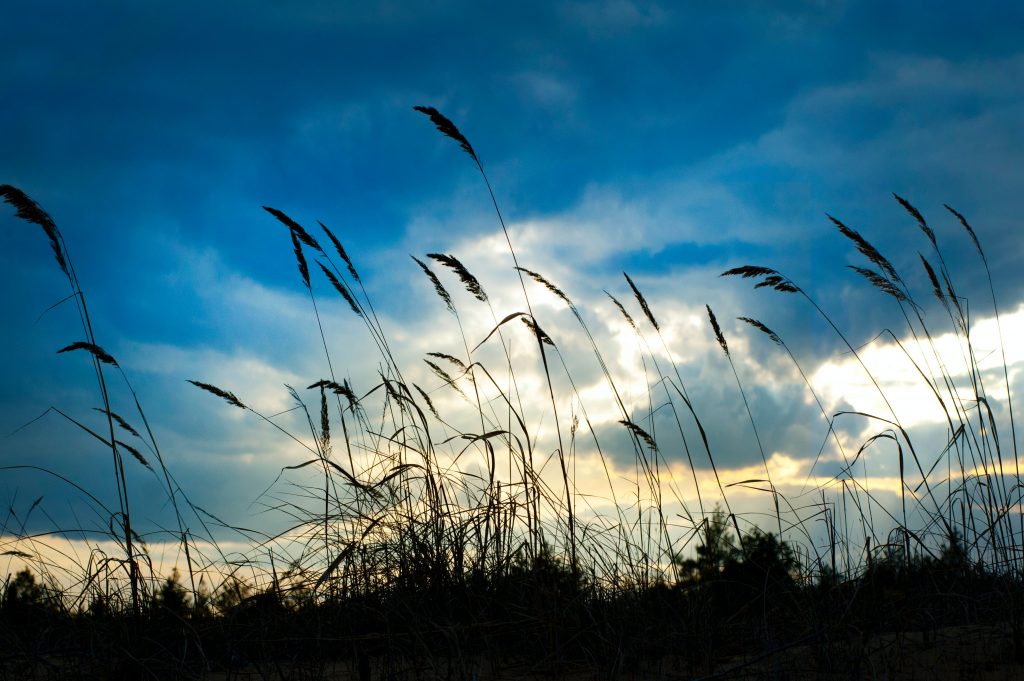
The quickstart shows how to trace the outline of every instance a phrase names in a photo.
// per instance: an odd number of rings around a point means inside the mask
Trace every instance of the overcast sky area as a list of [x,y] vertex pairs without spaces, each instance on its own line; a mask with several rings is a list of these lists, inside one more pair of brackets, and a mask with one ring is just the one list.
[[[717,275],[742,264],[773,266],[808,293],[857,348],[888,328],[902,339],[908,332],[898,305],[845,266],[868,264],[825,214],[863,233],[903,274],[936,338],[953,330],[920,265],[919,252],[936,262],[931,245],[891,193],[913,202],[933,228],[958,294],[969,301],[976,345],[996,397],[1006,390],[985,271],[966,232],[942,206],[947,202],[969,219],[987,253],[1002,318],[1011,388],[1021,388],[1024,281],[1020,219],[1024,209],[1024,11],[1017,3],[977,2],[968,9],[935,2],[547,2],[498,5],[470,2],[193,3],[111,2],[23,2],[0,22],[1,179],[38,200],[59,225],[85,293],[97,341],[119,361],[133,384],[170,470],[195,503],[234,524],[281,528],[288,522],[251,504],[285,466],[303,462],[303,453],[274,428],[185,382],[192,378],[220,386],[268,416],[294,406],[285,384],[295,386],[318,414],[318,394],[304,387],[328,375],[316,318],[297,270],[288,230],[260,207],[280,208],[328,245],[315,221],[331,227],[350,254],[402,368],[448,416],[466,405],[420,361],[431,350],[467,358],[459,326],[409,255],[452,252],[480,279],[494,310],[472,299],[449,270],[433,265],[455,300],[471,349],[505,315],[526,307],[489,194],[471,159],[411,107],[435,105],[469,138],[485,166],[520,264],[554,281],[576,303],[636,421],[662,431],[664,388],[649,391],[652,351],[665,375],[679,373],[708,433],[717,466],[738,476],[763,465],[732,370],[715,341],[704,306],[710,304],[722,325],[766,452],[781,476],[804,481],[828,428],[788,355],[735,317],[755,317],[783,336],[829,412],[878,408],[877,394],[838,336],[804,299]],[[71,479],[116,507],[109,451],[54,413],[8,436],[51,406],[99,430],[99,399],[87,354],[54,352],[83,336],[69,303],[42,314],[69,293],[43,232],[0,209],[0,464],[41,466]],[[613,466],[632,472],[635,457],[588,340],[564,303],[527,281],[536,318],[555,341],[582,398],[564,393],[563,422],[581,402]],[[320,275],[307,251],[333,369],[361,394],[377,384],[381,359],[365,327]],[[928,393],[891,343],[865,348],[904,423],[933,461],[950,434],[940,411],[927,409]],[[29,526],[96,524],[65,500],[67,487],[37,470],[0,472],[0,499],[22,517],[42,494]],[[171,525],[161,479],[136,465],[129,473],[134,513],[152,528]],[[524,398],[547,399],[535,346],[518,323],[508,333]],[[837,424],[853,449],[880,426],[850,418]],[[637,282],[662,328],[664,347],[634,298],[621,272]],[[664,459],[688,477],[682,450],[669,431],[659,443]],[[114,408],[139,427],[129,394],[115,379]],[[625,304],[650,346],[646,349],[603,291]],[[884,450],[871,463],[873,475],[893,476],[894,457]],[[293,412],[277,422],[308,440],[308,430]],[[842,467],[826,455],[814,474],[835,475]],[[1009,432],[1004,398],[992,405]],[[693,462],[703,480],[709,469],[705,455]],[[538,432],[552,426],[538,407]],[[604,476],[577,469],[577,481]]]

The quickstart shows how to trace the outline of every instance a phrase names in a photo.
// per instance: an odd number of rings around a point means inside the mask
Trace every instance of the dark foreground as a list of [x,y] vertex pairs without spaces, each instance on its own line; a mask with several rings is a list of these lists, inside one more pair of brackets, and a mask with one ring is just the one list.
[[335,594],[329,601],[298,589],[270,588],[257,593],[240,589],[197,603],[172,579],[155,592],[145,608],[135,614],[95,600],[77,612],[60,606],[59,599],[24,574],[8,581],[0,614],[0,679],[356,679],[360,680],[609,679],[1015,679],[1024,678],[1020,583],[968,568],[934,561],[880,563],[854,580],[801,584],[792,572],[731,568],[702,575],[697,570],[680,583],[608,590],[555,562],[537,561],[502,580],[469,580],[440,589],[399,585],[368,594]]

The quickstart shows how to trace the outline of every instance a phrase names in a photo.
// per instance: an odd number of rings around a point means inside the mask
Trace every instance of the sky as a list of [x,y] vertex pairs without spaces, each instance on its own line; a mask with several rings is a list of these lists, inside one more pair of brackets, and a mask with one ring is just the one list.
[[[170,470],[195,503],[233,524],[288,525],[258,501],[283,467],[301,462],[302,453],[273,427],[194,388],[188,378],[216,384],[269,416],[294,406],[285,384],[296,386],[316,411],[316,392],[303,389],[327,373],[317,320],[297,270],[288,230],[260,207],[281,209],[324,241],[317,220],[332,228],[350,253],[400,364],[445,408],[460,404],[420,360],[430,351],[466,356],[463,335],[410,255],[453,253],[482,281],[494,312],[475,302],[440,264],[433,267],[454,296],[470,349],[505,315],[524,309],[523,293],[486,186],[471,159],[412,106],[433,105],[456,124],[482,160],[520,264],[543,274],[572,298],[606,358],[636,422],[656,423],[644,356],[678,368],[700,410],[720,467],[738,480],[763,463],[741,398],[747,397],[766,455],[780,475],[804,480],[828,429],[788,356],[735,317],[756,317],[783,336],[829,411],[877,408],[877,394],[841,340],[806,301],[718,274],[746,263],[774,267],[807,292],[886,380],[887,393],[923,448],[937,452],[949,436],[905,358],[881,332],[908,333],[897,306],[845,266],[867,264],[826,216],[838,217],[885,253],[917,293],[940,346],[951,328],[926,279],[917,253],[935,258],[929,242],[891,194],[904,196],[926,216],[978,331],[973,335],[997,396],[1004,351],[1012,390],[1020,387],[1024,289],[1019,223],[1024,180],[1024,9],[1014,3],[836,2],[525,2],[501,6],[475,2],[168,3],[99,1],[22,3],[0,24],[1,182],[22,188],[56,219],[82,284],[98,343],[119,360],[136,391]],[[103,423],[87,356],[55,352],[83,335],[70,304],[46,311],[69,293],[43,233],[0,210],[0,460],[4,466],[37,466],[68,477],[108,504],[117,505],[108,454],[70,421],[53,413],[20,428],[53,406],[91,428]],[[631,471],[634,456],[588,342],[565,304],[528,281],[535,316],[558,345],[614,466]],[[363,392],[374,386],[381,361],[368,332],[314,268],[313,286],[334,370]],[[65,484],[34,468],[3,471],[0,497],[29,528],[91,525]],[[170,521],[161,479],[141,469],[130,471],[133,511],[156,536]],[[967,216],[986,250],[1006,341],[1000,345],[984,270],[970,241],[943,203]],[[524,390],[544,394],[538,363],[520,334],[516,370]],[[707,321],[706,303],[720,320],[745,392],[741,395]],[[664,346],[647,323],[621,272],[635,280],[663,329]],[[666,461],[688,477],[679,445],[667,434],[660,446]],[[643,328],[646,350],[604,292],[623,302]],[[853,418],[840,429],[855,444],[879,429]],[[129,393],[119,384],[114,407],[137,425]],[[581,451],[578,485],[595,476],[594,460]],[[893,474],[893,456],[880,454],[874,465],[881,480]],[[293,411],[275,421],[300,434],[304,426]],[[827,457],[814,472],[833,476],[841,466]]]

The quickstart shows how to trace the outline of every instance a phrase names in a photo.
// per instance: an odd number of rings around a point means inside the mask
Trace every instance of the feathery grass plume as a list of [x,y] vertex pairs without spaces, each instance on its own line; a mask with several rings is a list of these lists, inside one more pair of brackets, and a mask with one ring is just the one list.
[[359,398],[357,397],[346,379],[339,385],[332,382],[331,390],[337,395],[344,396],[347,400],[349,404],[350,410],[354,412],[358,408],[360,404]]
[[314,389],[327,388],[333,391],[342,387],[339,384],[332,380],[322,379],[314,383],[308,386],[307,385],[307,389]]
[[646,317],[655,329],[656,330],[660,330],[660,326],[655,319],[650,309],[646,300],[643,295],[626,272],[622,272],[625,278]]
[[965,320],[964,311],[959,298],[955,291],[952,283],[944,267],[940,270],[945,287],[945,290],[949,300],[956,309],[961,320]]
[[362,282],[352,262],[343,246],[338,238],[322,222],[318,221],[318,223],[322,229],[327,235],[331,241],[339,255],[345,263],[349,273],[356,282]]
[[487,302],[488,298],[477,278],[469,272],[467,268],[455,257],[449,254],[434,253],[430,253],[426,256],[436,261],[449,268],[456,273],[469,292],[475,297],[482,302]]
[[937,243],[935,235],[933,231],[927,224],[925,220],[919,211],[905,199],[893,192],[893,196],[908,213],[914,218],[933,246],[937,248]]
[[983,261],[987,265],[987,260],[980,244],[980,242],[975,232],[966,219],[962,214],[947,204],[943,204],[946,209],[955,216],[968,233],[971,238]]
[[436,418],[440,419],[440,416],[428,394],[419,386],[414,383],[412,385],[424,400],[427,406],[430,411]]
[[93,410],[105,415],[109,415],[114,421],[118,423],[120,427],[135,437],[141,437],[139,433],[122,417],[118,413],[101,408],[93,408]]
[[49,239],[53,252],[60,267],[64,274],[70,276],[64,254],[60,244],[60,234],[52,217],[34,201],[18,188],[5,184],[0,186],[0,198],[16,209],[15,216],[37,225],[43,229]]
[[574,308],[574,304],[564,292],[547,279],[537,272],[521,267],[516,266],[515,269],[525,273],[539,283],[556,296],[565,302],[570,308]]
[[448,361],[457,366],[460,370],[464,372],[468,371],[468,367],[459,359],[447,353],[435,352],[428,352],[427,355]]
[[892,296],[902,303],[907,300],[906,295],[889,280],[878,273],[869,269],[850,265],[848,268],[864,277],[874,286],[880,290]]
[[410,256],[424,272],[433,285],[436,293],[440,296],[445,303],[447,308],[450,312],[455,313],[455,309],[450,295],[433,271],[424,263],[414,256]]
[[320,403],[321,409],[320,413],[321,427],[320,439],[321,451],[326,455],[330,448],[330,427],[329,414],[325,386],[320,386]]
[[455,381],[455,379],[447,373],[447,372],[434,362],[425,359],[424,361],[437,376],[443,381],[465,397],[465,394]]
[[382,374],[378,372],[378,375],[381,377],[383,386],[390,399],[394,401],[400,409],[405,410],[407,406],[402,396],[397,390],[393,384],[393,382],[389,380]]
[[719,276],[740,276],[744,278],[762,278],[762,280],[755,284],[754,288],[768,287],[780,292],[793,293],[802,292],[799,288],[788,279],[775,270],[767,267],[747,265],[733,268],[724,272]]
[[611,300],[619,310],[631,327],[635,330],[637,330],[636,323],[632,317],[617,298],[616,298],[605,289],[605,293]]
[[119,366],[115,359],[108,353],[96,344],[80,341],[71,344],[57,351],[58,354],[82,349],[87,351],[95,357],[99,361],[115,367]]
[[326,255],[319,244],[301,225],[293,220],[280,210],[266,206],[262,206],[265,210],[276,218],[283,224],[288,227],[293,234],[304,244],[325,255]]
[[741,317],[736,318],[756,328],[768,336],[773,343],[780,345],[782,345],[782,340],[777,334],[764,324],[758,320],[747,317]]
[[623,425],[635,435],[645,442],[652,450],[657,450],[658,448],[652,436],[641,427],[629,420],[623,419],[618,422]]
[[339,292],[349,305],[353,312],[362,317],[363,314],[351,293],[343,283],[321,262],[318,259],[316,262],[335,289]]
[[429,106],[418,106],[413,106],[414,110],[427,115],[441,133],[459,143],[460,147],[479,165],[479,160],[473,148],[468,140],[449,119],[439,112],[436,108]]
[[190,379],[188,379],[188,382],[205,391],[222,398],[231,404],[243,409],[249,408],[244,404],[232,393],[221,389],[210,384]]
[[945,297],[943,291],[936,274],[932,266],[923,255],[919,253],[922,264],[933,287],[933,291],[939,301],[945,305],[946,303]]
[[708,313],[710,322],[714,332],[716,339],[726,356],[728,357],[730,354],[726,341],[719,324],[710,306],[706,304],[706,308]]
[[300,273],[303,283],[307,289],[311,289],[308,267],[308,265],[302,250],[301,244],[296,232],[292,231],[291,236],[293,247],[297,262],[298,269]]
[[541,342],[550,346],[555,347],[555,343],[550,337],[536,322],[536,321],[526,316],[522,316],[520,319],[537,337]]
[[720,274],[720,276],[740,276],[743,278],[755,278],[765,276],[771,276],[780,274],[777,271],[771,268],[760,266],[747,265],[730,269]]
[[148,462],[140,452],[134,447],[120,440],[115,440],[116,444],[127,451],[140,463],[148,469],[152,470],[152,468]]
[[315,390],[321,388],[326,388],[337,394],[344,394],[338,391],[344,390],[345,386],[339,385],[336,381],[332,381],[324,378],[317,381],[311,385],[306,385],[306,390]]
[[847,226],[839,220],[831,215],[826,214],[829,220],[834,223],[839,230],[845,237],[854,242],[858,250],[871,262],[879,267],[892,281],[901,283],[902,281],[892,264],[871,244],[858,232]]

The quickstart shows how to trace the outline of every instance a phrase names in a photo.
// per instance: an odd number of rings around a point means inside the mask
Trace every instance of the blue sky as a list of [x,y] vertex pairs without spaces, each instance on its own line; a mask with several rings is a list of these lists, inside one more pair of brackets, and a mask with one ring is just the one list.
[[[190,387],[186,378],[214,382],[271,413],[289,405],[283,382],[304,386],[324,376],[315,323],[296,271],[287,231],[260,208],[273,205],[311,228],[320,219],[341,236],[405,362],[419,367],[423,352],[460,347],[457,332],[408,254],[455,252],[480,278],[502,315],[522,306],[486,190],[469,159],[411,107],[436,105],[469,137],[485,164],[523,265],[544,273],[576,300],[609,354],[629,359],[602,288],[629,302],[621,270],[635,277],[668,327],[674,357],[699,391],[724,465],[739,469],[755,462],[735,387],[705,324],[690,324],[709,302],[746,358],[740,364],[768,448],[805,463],[821,441],[819,417],[782,359],[731,320],[739,314],[758,317],[780,332],[811,371],[842,355],[836,338],[800,302],[716,276],[737,264],[771,264],[803,285],[858,344],[899,321],[896,310],[842,265],[863,264],[826,219],[826,211],[859,229],[927,292],[916,254],[928,244],[890,192],[908,197],[929,219],[980,320],[990,313],[984,279],[968,240],[941,207],[948,202],[970,218],[988,252],[1002,311],[1024,304],[1019,223],[1024,182],[1024,10],[1012,3],[779,2],[607,2],[483,3],[267,3],[37,2],[7,13],[0,32],[3,149],[0,182],[19,186],[51,213],[63,232],[90,305],[98,341],[127,367],[172,469],[196,502],[239,523],[249,518],[250,503],[292,457],[267,428]],[[6,209],[0,217],[0,289],[5,321],[0,337],[0,433],[9,433],[53,404],[86,420],[95,401],[85,360],[53,353],[82,335],[70,307],[39,315],[67,293],[44,237]],[[4,464],[36,463],[67,473],[103,498],[113,499],[107,459],[59,419],[51,417],[0,442]],[[378,363],[363,328],[317,279],[335,367],[368,389]],[[0,489],[21,510],[42,493],[59,524],[74,522],[58,488],[40,476],[10,472]],[[546,328],[563,343],[583,384],[593,372],[568,313],[551,304]],[[158,524],[166,510],[156,481],[140,473],[138,511]],[[481,340],[489,326],[467,314],[470,337]]]

